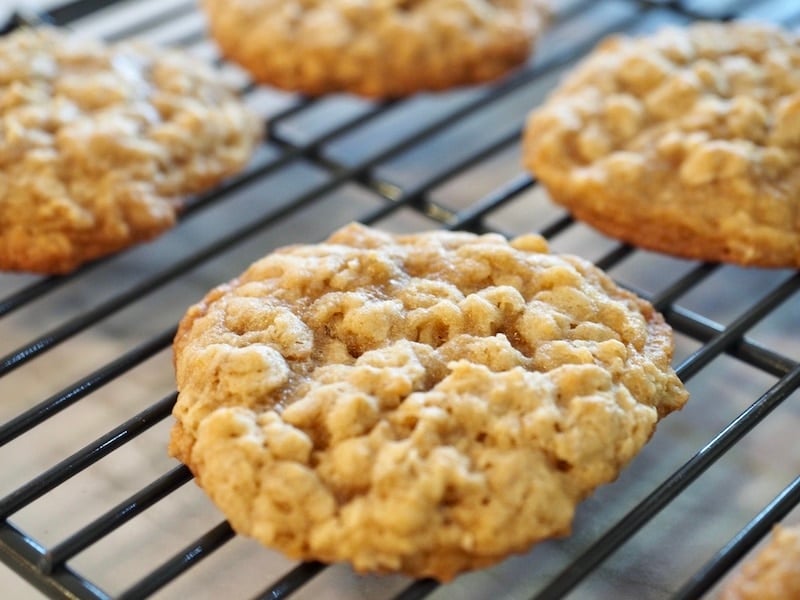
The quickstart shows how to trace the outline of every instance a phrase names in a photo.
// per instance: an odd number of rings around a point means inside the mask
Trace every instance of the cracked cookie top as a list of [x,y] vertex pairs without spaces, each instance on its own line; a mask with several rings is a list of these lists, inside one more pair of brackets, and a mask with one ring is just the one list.
[[179,395],[170,451],[190,468],[236,529],[296,558],[350,562],[360,571],[397,571],[446,580],[467,569],[489,565],[544,538],[569,533],[575,505],[601,483],[610,482],[651,436],[659,418],[682,406],[688,396],[671,367],[672,331],[648,303],[621,289],[591,264],[575,257],[550,255],[542,237],[526,236],[507,242],[502,236],[441,232],[397,236],[350,224],[321,244],[284,247],[252,265],[241,277],[214,290],[186,313],[174,341]]
[[668,28],[642,38],[619,36],[608,39],[570,73],[546,103],[531,114],[525,133],[525,163],[547,187],[553,198],[602,231],[632,243],[681,256],[767,266],[800,266],[800,37],[767,24],[735,23],[699,23],[683,28]]
[[261,135],[261,125],[208,66],[180,52],[132,42],[109,44],[82,39],[56,29],[23,29],[0,39],[0,269],[59,273],[71,270],[84,262],[152,237],[172,225],[185,195],[208,188],[245,165]]
[[436,90],[495,79],[528,59],[533,42],[544,25],[546,10],[542,0],[289,0],[204,0],[210,31],[225,55],[243,66],[259,81],[311,95],[347,91],[371,97],[399,97],[423,90]]

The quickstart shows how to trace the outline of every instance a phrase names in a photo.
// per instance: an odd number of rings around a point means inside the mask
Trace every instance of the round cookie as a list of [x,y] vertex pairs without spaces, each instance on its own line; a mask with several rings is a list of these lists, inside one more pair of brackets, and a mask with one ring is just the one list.
[[769,541],[754,557],[746,562],[725,587],[719,600],[785,600],[800,597],[800,526],[788,527],[776,526]]
[[399,97],[423,90],[437,90],[496,79],[527,60],[534,40],[543,26],[546,12],[542,0],[389,0],[204,0],[210,30],[225,56],[242,65],[258,81],[310,95],[347,91],[370,97]]
[[508,241],[497,235],[439,232],[395,236],[353,224],[333,234],[324,244],[283,247],[254,264],[240,277],[213,290],[183,317],[174,344],[179,394],[169,452],[187,465],[236,530],[298,559],[349,562],[359,571],[390,572],[448,580],[463,571],[490,565],[542,539],[569,534],[576,504],[600,484],[610,482],[651,436],[659,419],[684,404],[688,395],[671,367],[672,331],[650,304],[621,289],[594,266],[576,257],[548,255],[545,241],[536,235]]
[[800,267],[800,37],[767,24],[737,23],[700,23],[681,29],[672,27],[643,38],[614,37],[605,41],[567,76],[547,102],[529,117],[524,138],[524,162],[543,183],[554,200],[602,232],[639,246],[688,258],[772,267]]
[[245,165],[261,135],[262,126],[208,66],[180,52],[129,42],[108,45],[78,38],[56,29],[22,29],[0,39],[0,269],[53,273],[65,273],[88,261],[154,236],[173,225],[185,195],[208,188]]

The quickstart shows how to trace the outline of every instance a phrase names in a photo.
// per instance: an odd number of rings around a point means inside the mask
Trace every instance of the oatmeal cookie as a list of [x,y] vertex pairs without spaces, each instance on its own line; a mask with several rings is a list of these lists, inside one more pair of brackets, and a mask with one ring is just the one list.
[[348,0],[204,0],[210,30],[225,56],[241,64],[258,81],[311,95],[347,91],[370,97],[400,97],[422,90],[437,90],[495,79],[527,60],[533,43],[542,28],[547,13],[543,0],[378,0],[358,1]]
[[77,38],[58,29],[21,30],[0,39],[0,269],[64,274],[85,262],[155,236],[173,224],[185,196],[205,189],[244,166],[261,135],[261,124],[219,80],[212,69],[183,53],[133,42],[109,45]]
[[255,263],[239,278],[212,291],[183,317],[174,344],[179,394],[169,452],[187,465],[236,530],[298,559],[351,562],[358,571],[395,572],[448,580],[464,570],[490,565],[543,539],[568,534],[576,504],[599,485],[611,481],[652,435],[658,419],[683,405],[688,395],[671,367],[672,331],[650,304],[621,289],[594,266],[576,257],[550,255],[541,236],[524,236],[509,242],[497,235],[439,232],[396,236],[350,224],[321,244],[284,247]]
[[754,557],[744,564],[725,588],[719,600],[784,600],[800,598],[800,526],[786,527],[776,526],[768,543]]
[[800,267],[800,39],[797,34],[762,23],[700,23],[684,28],[668,28],[644,38],[611,37],[572,71],[544,105],[531,114],[524,134],[524,162],[546,187],[553,199],[604,233],[639,246],[684,257],[770,267]]

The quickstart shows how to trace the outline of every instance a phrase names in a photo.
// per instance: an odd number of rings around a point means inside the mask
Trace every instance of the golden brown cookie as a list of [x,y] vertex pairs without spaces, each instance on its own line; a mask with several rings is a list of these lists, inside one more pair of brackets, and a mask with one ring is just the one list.
[[0,269],[64,274],[85,262],[155,236],[172,225],[185,195],[206,189],[245,165],[261,135],[261,124],[220,81],[212,69],[183,53],[131,42],[110,45],[80,39],[54,29],[23,29],[0,39]]
[[527,60],[533,43],[542,27],[546,12],[542,0],[370,0],[204,0],[209,28],[225,56],[242,65],[258,81],[311,95],[347,91],[370,97],[399,97],[423,90],[437,90],[495,79]]
[[748,560],[734,576],[722,592],[719,600],[790,600],[800,598],[800,526],[786,527],[776,526],[768,543],[752,558]]
[[236,530],[299,559],[351,562],[358,571],[403,573],[447,580],[466,570],[490,565],[543,539],[569,534],[575,505],[599,485],[611,481],[652,435],[659,418],[682,406],[688,395],[670,366],[672,339],[670,328],[650,304],[621,289],[594,266],[576,257],[549,255],[543,238],[528,235],[508,242],[501,236],[443,232],[396,236],[352,224],[333,234],[324,244],[285,247],[256,262],[239,278],[212,291],[183,318],[174,343],[179,394],[169,452],[187,465]]
[[524,162],[546,187],[553,199],[604,233],[639,246],[684,257],[774,267],[800,267],[800,37],[767,24],[737,23],[700,23],[682,29],[670,27],[646,38],[614,37],[607,40],[571,72],[543,106],[530,115],[524,138]]

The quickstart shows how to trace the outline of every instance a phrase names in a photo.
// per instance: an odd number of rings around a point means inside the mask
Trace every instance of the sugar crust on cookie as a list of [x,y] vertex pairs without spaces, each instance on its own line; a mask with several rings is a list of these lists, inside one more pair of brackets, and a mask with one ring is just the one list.
[[543,0],[373,0],[368,2],[349,0],[203,0],[210,30],[225,56],[242,65],[258,81],[311,95],[347,91],[370,97],[399,97],[423,90],[437,90],[496,79],[527,60],[533,43],[543,26],[547,12]]
[[261,135],[261,123],[222,82],[211,68],[183,53],[129,41],[110,45],[83,39],[56,29],[24,29],[0,38],[0,269],[63,274],[84,262],[154,236],[171,226],[185,196],[208,188],[245,165]]
[[650,304],[621,289],[594,266],[576,257],[549,255],[543,238],[528,235],[508,242],[501,236],[443,232],[396,236],[350,224],[319,245],[286,246],[250,266],[241,277],[215,289],[185,314],[174,343],[179,394],[169,452],[187,465],[236,530],[299,559],[350,562],[358,571],[395,572],[448,580],[463,571],[490,565],[545,538],[569,534],[575,505],[600,484],[610,482],[651,436],[659,418],[682,406],[688,395],[671,367],[672,330]]
[[549,100],[529,117],[524,138],[524,162],[543,183],[554,200],[605,233],[640,246],[685,257],[763,266],[800,267],[800,36],[767,24],[737,23],[699,23],[683,28],[667,28],[643,38],[618,36],[607,39],[567,76]]
[[770,538],[764,547],[753,557],[747,560],[725,587],[719,600],[785,600],[800,597],[800,526],[782,526],[778,525],[774,529]]

